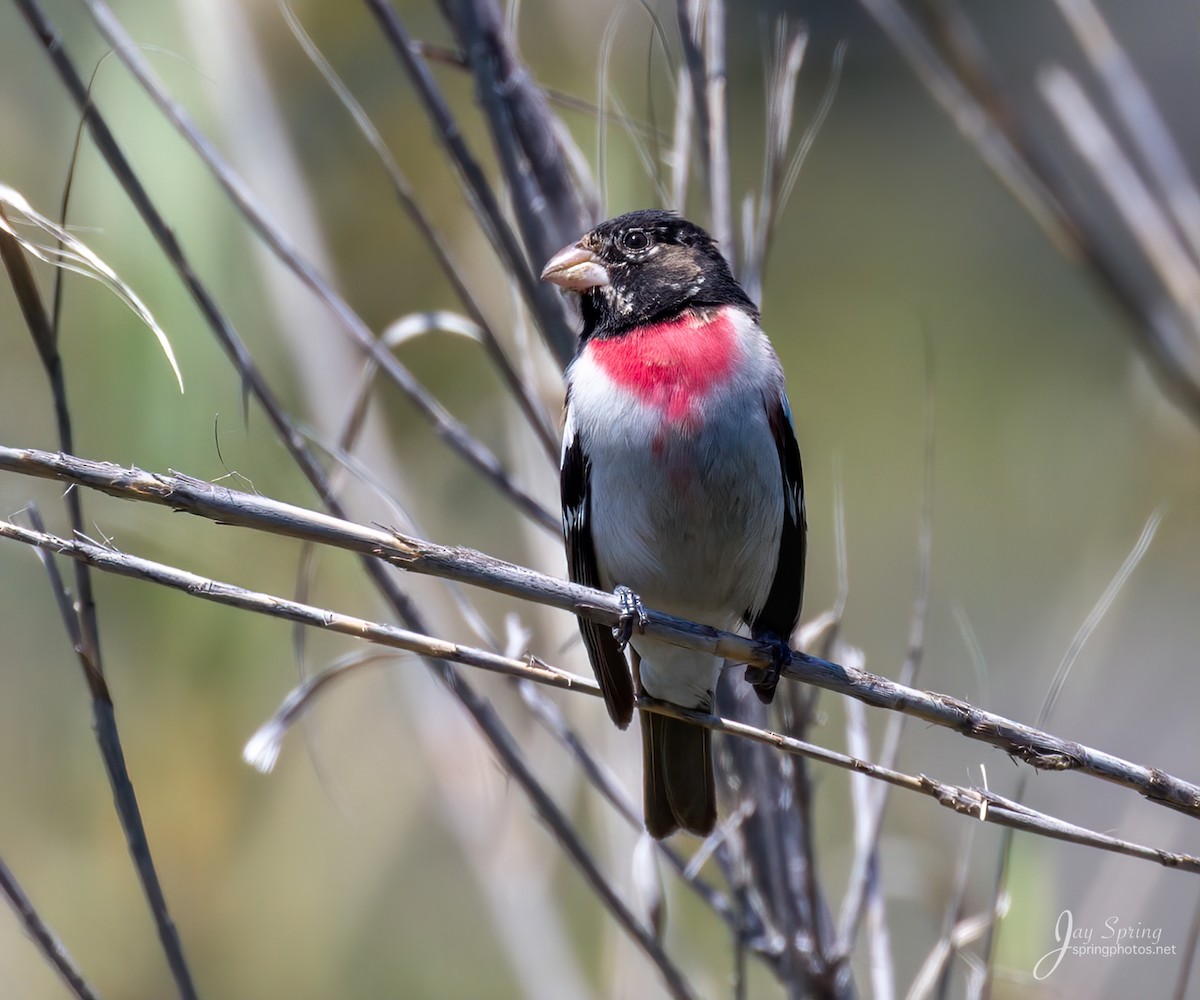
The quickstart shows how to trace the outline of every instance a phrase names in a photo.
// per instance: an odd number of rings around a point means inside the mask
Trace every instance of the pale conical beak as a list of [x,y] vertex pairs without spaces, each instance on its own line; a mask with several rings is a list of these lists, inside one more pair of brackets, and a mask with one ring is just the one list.
[[609,276],[605,267],[596,260],[592,251],[578,243],[565,248],[553,256],[542,271],[541,278],[570,291],[583,292],[589,289],[609,284]]

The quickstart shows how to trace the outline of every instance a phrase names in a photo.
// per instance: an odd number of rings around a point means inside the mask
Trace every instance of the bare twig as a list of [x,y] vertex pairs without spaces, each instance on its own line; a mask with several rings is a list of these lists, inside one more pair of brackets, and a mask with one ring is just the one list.
[[[850,786],[855,832],[856,857],[868,856],[871,860],[864,868],[858,882],[852,880],[848,887],[846,899],[861,892],[861,906],[867,921],[867,937],[870,957],[869,972],[873,995],[878,1000],[891,1000],[895,995],[895,971],[892,959],[884,888],[879,866],[877,841],[871,839],[879,834],[872,823],[879,814],[873,785],[860,775],[850,775]],[[870,755],[865,708],[860,703],[851,699],[846,702],[847,750],[854,756],[869,759]],[[853,650],[861,658],[862,652]]]
[[[1200,857],[1148,847],[1068,823],[984,789],[951,785],[923,775],[910,775],[764,729],[642,697],[638,708],[674,717],[847,770],[852,770],[935,799],[943,806],[984,821],[1155,862],[1163,866],[1200,874]],[[389,645],[398,645],[401,637],[409,648],[462,662],[497,667],[502,657],[428,636],[396,636],[400,630],[231,585],[106,548],[84,540],[71,540],[0,521],[0,536],[79,559],[104,570],[165,585],[203,599],[381,641],[387,635]],[[676,981],[669,962],[598,871],[578,841],[564,845],[623,925],[659,966],[669,986]],[[583,681],[565,683],[563,672],[537,664],[509,660],[501,672],[599,696],[595,686]],[[538,810],[549,823],[562,822],[562,816],[533,777],[515,745],[511,747],[519,766],[511,772],[524,778],[523,784]],[[572,831],[554,826],[557,836],[575,837]],[[664,617],[651,612],[651,620]]]
[[[370,528],[296,506],[182,476],[167,476],[43,451],[0,446],[0,469],[87,486],[115,496],[159,504],[219,521],[319,542],[374,557],[413,572],[448,578],[575,613],[607,625],[617,625],[621,616],[620,602],[612,595],[565,582],[466,548],[444,546],[379,528]],[[951,696],[921,691],[870,673],[796,651],[784,675],[859,699],[873,706],[906,713],[1000,748],[1040,770],[1076,770],[1140,792],[1151,801],[1200,818],[1200,786],[986,711]],[[765,643],[652,611],[646,633],[671,643],[746,664],[770,664],[773,648]]]
[[574,354],[576,338],[568,323],[561,301],[549,285],[537,281],[519,244],[504,216],[481,167],[467,146],[460,129],[426,64],[415,49],[412,40],[395,10],[386,0],[366,0],[414,86],[459,175],[464,193],[484,231],[504,266],[517,283],[525,300],[536,318],[544,339],[561,366],[565,367]]
[[[1164,291],[1146,289],[1126,247],[1113,242],[1094,210],[1081,201],[1077,191],[1048,154],[1030,139],[1031,128],[1012,108],[977,63],[978,45],[969,52],[940,52],[937,35],[952,45],[967,36],[975,41],[964,16],[949,4],[926,7],[927,18],[937,29],[923,27],[900,0],[859,0],[912,66],[914,72],[968,140],[1060,251],[1087,264],[1111,297],[1132,318],[1134,339],[1164,388],[1195,422],[1200,423],[1200,341],[1195,313],[1180,311],[1175,300],[1180,287],[1167,291],[1180,274],[1158,268],[1173,252],[1165,241],[1157,244],[1153,255],[1141,259],[1154,270]],[[1095,110],[1075,101],[1061,85],[1063,70],[1055,69],[1048,78],[1065,129],[1078,133],[1082,127],[1092,133],[1091,140],[1077,134],[1072,140],[1094,167],[1098,164],[1095,129],[1071,117],[1076,110],[1093,119]],[[1160,161],[1154,168],[1183,227],[1192,209],[1180,203],[1181,181],[1170,165]],[[1143,223],[1155,226],[1163,211],[1153,198],[1149,220],[1131,219],[1112,190],[1110,177],[1097,176],[1125,217],[1141,254],[1146,245]],[[1143,150],[1162,137],[1149,134],[1155,127],[1143,117],[1138,130]],[[1070,18],[1079,22],[1080,34],[1096,29],[1078,3]],[[1102,38],[1081,39],[1093,60],[1106,51]],[[1114,72],[1110,64],[1101,76]]]
[[678,94],[687,93],[686,104],[676,106],[673,189],[678,209],[682,212],[685,206],[694,118],[700,146],[700,163],[705,177],[709,177],[711,157],[710,148],[711,134],[708,103],[705,85],[705,59],[701,46],[703,35],[703,0],[676,0],[676,13],[683,55],[679,68],[680,77]]
[[[90,694],[95,733],[130,856],[141,883],[171,972],[183,1000],[193,1000],[197,995],[178,932],[170,916],[124,756],[110,691],[104,676],[98,621],[88,565],[75,562],[76,597],[73,601],[49,552],[41,553],[65,627],[73,645]],[[44,305],[28,263],[16,238],[0,227],[0,256],[3,260],[50,383],[60,445],[65,450],[72,448],[73,435],[64,373],[56,329]],[[76,534],[83,534],[82,500],[77,490],[67,490],[66,504],[71,527]],[[40,514],[31,507],[30,516],[40,529]]]
[[367,114],[307,33],[288,4],[282,1],[280,5],[286,23],[304,52],[329,85],[379,159],[403,208],[433,253],[442,271],[480,333],[479,339],[506,385],[529,422],[531,429],[553,460],[557,460],[558,445],[557,434],[537,396],[535,388],[521,377],[511,362],[475,296],[463,278],[463,272],[429,214],[422,206],[414,190]]
[[517,56],[513,39],[504,28],[501,10],[496,0],[447,0],[441,5],[458,37],[476,81],[478,93],[506,179],[513,190],[513,207],[527,252],[534,261],[544,261],[594,223],[596,197],[572,179],[564,144],[574,142],[550,109],[546,97]]
[[[328,307],[353,342],[375,361],[451,448],[514,501],[519,509],[532,514],[538,506],[535,500],[513,481],[496,457],[433,398],[405,366],[378,341],[366,324],[271,219],[241,178],[219,154],[179,103],[172,98],[104,0],[84,0],[87,7],[102,34],[165,117],[195,151],[248,223],[285,266]],[[15,0],[38,31],[62,75],[63,48],[35,0]],[[90,104],[80,103],[95,134],[95,116]],[[73,97],[80,101],[75,83],[67,81]]]
[[0,890],[7,898],[23,928],[46,960],[57,972],[74,996],[82,1000],[98,1000],[98,995],[86,981],[58,937],[44,921],[32,902],[24,892],[4,860],[0,857]]
[[726,92],[725,9],[724,0],[704,0],[705,26],[704,30],[705,98],[708,112],[707,121],[709,132],[708,152],[709,184],[709,205],[713,235],[732,262],[735,254],[732,219],[731,186]]

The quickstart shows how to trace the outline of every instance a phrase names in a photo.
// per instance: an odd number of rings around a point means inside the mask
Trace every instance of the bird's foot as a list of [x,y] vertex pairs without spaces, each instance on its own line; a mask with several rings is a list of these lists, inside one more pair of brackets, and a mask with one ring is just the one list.
[[621,610],[619,622],[612,630],[613,636],[623,650],[632,637],[635,620],[639,632],[643,632],[650,619],[639,596],[628,587],[619,584],[614,590],[614,594],[620,603]]
[[760,700],[765,704],[771,703],[783,670],[792,660],[792,652],[787,642],[773,633],[768,632],[754,636],[771,658],[770,664],[766,666],[751,665],[746,667],[745,678],[754,688]]

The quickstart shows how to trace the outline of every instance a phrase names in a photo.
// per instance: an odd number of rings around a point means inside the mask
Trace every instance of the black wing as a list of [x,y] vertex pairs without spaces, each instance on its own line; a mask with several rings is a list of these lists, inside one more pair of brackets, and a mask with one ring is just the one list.
[[[560,479],[563,521],[569,575],[572,582],[595,588],[601,587],[590,523],[590,464],[584,455],[577,437],[573,436],[568,425],[568,437],[564,442]],[[578,622],[591,664],[600,686],[609,713],[614,722],[623,729],[630,724],[634,706],[634,690],[631,675],[623,652],[613,636],[611,628],[580,618]]]
[[800,452],[795,437],[787,398],[782,394],[778,398],[766,402],[769,424],[777,448],[784,491],[784,518],[775,575],[767,600],[750,622],[752,633],[755,637],[768,633],[787,642],[799,619],[803,593],[806,552],[806,522]]

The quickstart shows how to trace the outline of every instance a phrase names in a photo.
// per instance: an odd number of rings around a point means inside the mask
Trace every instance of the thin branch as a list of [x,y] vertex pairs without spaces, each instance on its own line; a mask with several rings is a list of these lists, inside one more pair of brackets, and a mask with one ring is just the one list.
[[[357,524],[289,504],[183,476],[167,476],[43,451],[0,446],[0,469],[87,486],[118,497],[154,503],[217,521],[330,545],[383,561],[408,571],[445,578],[565,610],[603,624],[616,625],[622,616],[620,602],[610,594],[560,580],[464,547],[443,546],[397,532]],[[1192,816],[1200,816],[1200,786],[975,707],[960,699],[907,687],[871,673],[796,651],[784,675],[856,698],[876,707],[901,711],[997,747],[1041,770],[1078,770],[1139,792],[1150,800]],[[772,645],[651,610],[645,633],[672,644],[717,655],[741,664],[767,665],[772,662]]]
[[[892,958],[884,889],[879,867],[877,832],[872,823],[883,811],[877,807],[874,786],[858,774],[850,775],[850,790],[853,809],[856,857],[869,857],[870,863],[864,866],[860,885],[852,880],[846,896],[862,893],[861,907],[866,917],[869,952],[869,974],[875,1000],[892,1000],[896,994],[895,970]],[[854,756],[867,759],[870,755],[866,713],[861,703],[851,699],[846,702],[847,749]],[[861,658],[861,651],[854,651]]]
[[[136,45],[103,0],[83,0],[97,27],[166,119],[190,145],[253,230],[300,281],[328,307],[353,342],[389,376],[447,445],[527,513],[535,511],[539,504],[514,482],[494,454],[473,436],[459,420],[450,414],[373,334],[361,318],[275,224],[241,178],[219,154],[180,104],[167,92]],[[36,27],[48,25],[35,0],[15,0]],[[50,40],[43,31],[38,32],[58,66],[63,46],[50,28]],[[81,103],[91,125],[95,120],[90,103]],[[69,85],[78,103],[74,85]]]
[[572,180],[566,145],[574,142],[550,109],[548,100],[517,55],[512,35],[505,27],[497,0],[454,0],[441,5],[467,57],[477,85],[477,90],[507,182],[513,193],[513,207],[527,252],[536,261],[546,260],[597,219],[592,218],[595,199],[581,192],[592,185]]
[[[1047,153],[1030,140],[1027,124],[1009,107],[1004,94],[991,83],[965,19],[951,4],[929,5],[925,12],[947,45],[970,51],[941,52],[932,30],[926,30],[898,0],[859,0],[908,62],[922,83],[984,160],[1046,234],[1055,247],[1072,259],[1082,259],[1112,298],[1134,321],[1130,332],[1166,392],[1200,426],[1200,348],[1194,319],[1179,311],[1171,300],[1156,290],[1148,291],[1136,268],[1131,268],[1128,247],[1113,242],[1107,229]],[[1172,276],[1156,272],[1164,290]],[[1067,129],[1077,126],[1069,118],[1062,123]],[[1154,258],[1144,258],[1144,262],[1155,268]]]
[[0,857],[0,891],[6,896],[26,934],[31,938],[47,962],[54,968],[75,997],[79,1000],[98,1000],[98,995],[86,981],[60,940],[40,916],[32,902],[24,892],[4,860]]
[[279,0],[285,22],[303,51],[328,84],[379,159],[403,208],[433,253],[442,271],[480,333],[479,339],[526,418],[535,435],[553,460],[558,461],[558,435],[537,396],[535,388],[521,378],[510,360],[476,298],[463,278],[463,272],[432,219],[422,206],[415,192],[368,115],[307,33],[286,0]]
[[735,251],[732,220],[729,145],[726,92],[725,33],[726,20],[724,0],[705,0],[704,60],[705,66],[705,95],[709,133],[709,203],[713,236],[729,258],[733,259]]
[[[183,1000],[193,1000],[197,995],[178,932],[170,915],[150,848],[145,826],[128,772],[101,656],[98,623],[89,569],[85,563],[75,562],[76,596],[73,600],[49,552],[41,554],[63,622],[77,656],[90,694],[95,734],[129,853],[144,892],[170,970]],[[64,370],[58,347],[58,331],[44,305],[27,260],[15,237],[0,227],[0,252],[49,380],[61,448],[72,449],[73,436]],[[81,491],[69,488],[65,499],[71,528],[78,536],[84,532]],[[36,527],[41,528],[41,517],[32,505],[29,513]]]
[[[80,540],[70,540],[0,521],[0,537],[57,552],[113,573],[151,581],[214,602],[367,638],[413,649],[466,664],[482,665],[531,680],[599,696],[597,686],[540,663],[517,661],[428,636],[396,636],[401,630],[231,585]],[[984,789],[956,786],[922,775],[910,775],[787,736],[720,717],[643,697],[637,707],[770,746],[779,750],[863,774],[935,799],[943,806],[984,821],[1150,861],[1168,867],[1200,875],[1200,857],[1145,846],[1065,822]],[[513,748],[526,789],[536,788],[535,806],[559,837],[572,837],[568,850],[615,915],[660,968],[669,987],[682,985],[665,955],[600,874],[540,784],[536,782],[514,744]],[[674,995],[691,995],[685,987]],[[662,618],[651,611],[651,619]]]
[[1158,189],[1194,259],[1200,260],[1200,197],[1183,156],[1149,90],[1126,52],[1119,44],[1092,0],[1057,0],[1058,6],[1107,91],[1109,97],[1125,129],[1140,153],[1142,162],[1153,176]]
[[676,174],[673,185],[681,212],[684,207],[688,177],[687,163],[691,157],[692,119],[696,120],[696,131],[699,137],[701,167],[706,178],[710,171],[710,147],[711,135],[707,97],[705,89],[705,61],[701,46],[703,27],[700,22],[703,12],[703,0],[677,0],[676,13],[683,54],[679,67],[680,77],[677,93],[689,95],[682,107],[677,104],[674,154]]
[[514,279],[533,314],[547,344],[563,368],[574,354],[577,337],[568,325],[561,300],[549,285],[537,281],[516,238],[504,216],[481,167],[467,146],[457,123],[426,64],[417,51],[401,19],[387,0],[365,0],[401,62],[458,174],[465,195],[485,233],[507,271]]

